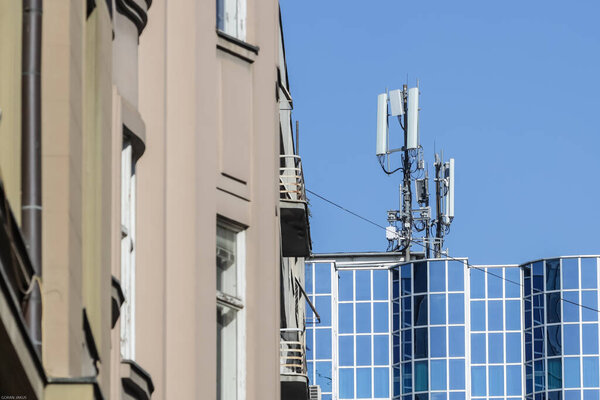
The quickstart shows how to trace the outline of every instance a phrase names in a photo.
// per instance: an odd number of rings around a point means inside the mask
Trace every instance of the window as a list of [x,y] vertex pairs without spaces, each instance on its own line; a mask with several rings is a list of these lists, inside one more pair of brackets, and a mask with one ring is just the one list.
[[246,0],[216,0],[217,12],[216,20],[218,30],[236,38],[245,41],[246,39]]
[[135,163],[133,157],[133,150],[131,140],[126,136],[124,136],[122,146],[121,175],[121,283],[126,301],[123,305],[120,328],[121,342],[121,355],[123,359],[135,360],[135,202],[136,204]]
[[218,219],[217,224],[216,262],[217,267],[217,400],[234,400],[242,390],[240,385],[244,362],[244,345],[243,341],[244,321],[243,315],[244,309],[244,272],[245,246],[244,233],[239,227]]

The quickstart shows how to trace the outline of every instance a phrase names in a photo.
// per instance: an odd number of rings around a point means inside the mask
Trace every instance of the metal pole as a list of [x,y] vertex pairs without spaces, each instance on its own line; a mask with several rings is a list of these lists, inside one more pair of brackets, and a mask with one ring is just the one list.
[[[42,249],[42,215],[41,144],[41,51],[42,29],[42,0],[23,0],[22,51],[22,122],[21,175],[22,196],[21,203],[21,228],[33,267],[35,275],[42,277],[41,253]],[[31,339],[39,355],[41,355],[41,297],[39,285],[35,284],[25,305],[25,315]]]
[[[409,152],[407,146],[407,137],[408,117],[407,102],[405,102],[404,125],[404,166],[403,164],[404,172],[403,185],[404,189],[403,204],[403,214],[404,214],[402,230],[406,232],[407,242],[405,253],[405,261],[410,261],[410,249],[412,237],[412,199],[411,184],[410,165]],[[402,86],[404,94],[408,94],[407,86],[406,84]],[[406,227],[407,223],[409,227]]]
[[436,240],[434,246],[435,258],[440,258],[441,254],[442,223],[441,200],[441,162],[439,158],[438,154],[435,154],[435,172],[436,180],[435,178],[436,186]]

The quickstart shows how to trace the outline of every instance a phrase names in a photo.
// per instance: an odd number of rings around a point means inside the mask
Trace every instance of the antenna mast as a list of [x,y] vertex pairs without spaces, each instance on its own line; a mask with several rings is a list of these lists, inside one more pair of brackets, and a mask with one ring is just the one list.
[[[418,114],[419,88],[408,88],[406,84],[402,88],[378,95],[377,149],[376,151],[381,167],[388,176],[402,170],[403,177],[399,192],[400,198],[400,210],[388,210],[387,217],[389,225],[386,230],[386,237],[388,241],[388,251],[398,251],[403,253],[406,261],[420,257],[418,252],[411,252],[411,246],[416,243],[426,249],[421,257],[430,258],[432,246],[435,259],[448,254],[442,250],[444,238],[454,217],[454,159],[444,163],[439,155],[435,153],[436,218],[432,219],[429,198],[429,185],[428,174],[423,155],[423,149],[419,142]],[[389,116],[396,116],[403,133],[404,147],[389,150]],[[397,152],[401,152],[401,166],[395,169],[391,169],[391,156]],[[413,209],[413,196],[419,206]],[[432,230],[435,226],[435,237],[432,237]],[[413,195],[413,183],[415,191]]]

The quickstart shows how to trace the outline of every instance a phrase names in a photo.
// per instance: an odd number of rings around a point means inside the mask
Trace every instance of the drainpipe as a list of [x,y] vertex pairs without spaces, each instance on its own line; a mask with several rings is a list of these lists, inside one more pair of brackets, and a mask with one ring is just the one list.
[[[42,28],[42,0],[23,0],[22,51],[22,95],[21,182],[22,195],[21,204],[21,228],[33,267],[35,275],[41,278],[42,274],[41,253],[42,220],[41,215],[42,207],[41,156],[41,50]],[[25,316],[31,339],[37,352],[41,356],[41,297],[39,285],[35,283],[25,306]]]

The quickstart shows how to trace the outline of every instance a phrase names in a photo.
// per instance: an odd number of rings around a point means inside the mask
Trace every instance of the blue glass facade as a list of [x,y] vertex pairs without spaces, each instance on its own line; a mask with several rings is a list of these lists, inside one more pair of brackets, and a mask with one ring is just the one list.
[[515,400],[519,399],[542,400],[600,399],[598,305],[598,257],[566,257],[538,261],[518,266],[490,266],[471,268],[461,260],[427,260],[383,266],[375,262],[361,261],[359,269],[329,261],[306,263],[307,291],[321,316],[321,325],[307,320],[307,340],[310,383],[321,385],[324,399],[454,400],[473,399]]

